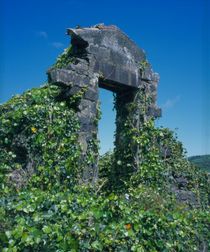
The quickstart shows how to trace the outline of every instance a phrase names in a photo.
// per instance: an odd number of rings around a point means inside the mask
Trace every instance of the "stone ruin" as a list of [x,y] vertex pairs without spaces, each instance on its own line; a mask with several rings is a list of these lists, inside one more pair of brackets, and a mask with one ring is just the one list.
[[[122,111],[128,102],[136,102],[135,95],[139,89],[144,88],[151,98],[151,102],[146,109],[145,118],[160,117],[161,110],[156,106],[157,86],[159,78],[158,74],[154,73],[146,58],[144,51],[137,46],[128,36],[115,26],[105,26],[101,24],[92,27],[85,28],[67,29],[67,34],[71,36],[71,59],[67,65],[59,68],[53,67],[48,71],[48,77],[49,83],[63,86],[67,89],[65,95],[70,96],[75,94],[86,87],[85,93],[79,105],[77,114],[80,122],[80,141],[84,156],[88,150],[89,143],[97,138],[97,107],[99,96],[98,88],[103,88],[116,93],[116,105],[121,107]],[[128,147],[123,145],[123,137],[121,133],[124,126],[124,121],[117,111],[116,118],[116,132],[115,149]],[[97,171],[97,167],[93,164],[89,171],[84,174],[84,178],[91,176],[96,176]],[[124,117],[136,117],[137,113],[130,114],[125,110]],[[134,118],[137,128],[140,122]],[[139,161],[135,160],[136,164]]]

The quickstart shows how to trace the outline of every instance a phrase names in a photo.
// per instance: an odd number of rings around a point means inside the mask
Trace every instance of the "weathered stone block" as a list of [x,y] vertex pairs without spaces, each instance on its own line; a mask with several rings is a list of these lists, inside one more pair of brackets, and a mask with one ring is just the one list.
[[[159,108],[157,108],[156,103],[157,84],[160,76],[152,71],[151,65],[147,62],[144,51],[141,49],[131,40],[121,30],[114,26],[105,26],[101,25],[92,27],[79,29],[68,29],[67,34],[71,35],[71,53],[66,57],[73,57],[67,60],[62,69],[51,68],[48,72],[49,82],[52,84],[62,85],[68,87],[66,92],[68,92],[67,97],[79,93],[85,86],[86,90],[78,107],[78,116],[80,123],[80,133],[81,143],[84,155],[89,152],[88,147],[88,142],[96,140],[97,120],[98,86],[117,93],[117,106],[120,107],[124,114],[117,113],[116,123],[117,127],[116,138],[116,148],[127,148],[126,144],[124,140],[123,130],[126,118],[131,117],[138,127],[143,122],[139,122],[139,115],[141,108],[137,106],[136,112],[132,113],[127,110],[127,105],[132,102],[136,102],[139,106],[139,100],[135,98],[135,94],[140,90],[144,90],[145,94],[152,100],[146,109],[146,114],[143,120],[153,117],[159,117],[161,112]],[[89,166],[96,170],[91,172],[88,167],[88,171],[84,171],[85,177],[84,179],[87,180],[87,174],[97,174],[97,166],[95,163]],[[131,150],[135,151],[136,147]],[[95,149],[91,150],[95,153]]]

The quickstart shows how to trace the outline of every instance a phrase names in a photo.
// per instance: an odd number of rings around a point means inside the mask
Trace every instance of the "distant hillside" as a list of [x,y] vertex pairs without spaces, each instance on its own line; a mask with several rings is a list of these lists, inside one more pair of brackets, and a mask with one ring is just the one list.
[[195,156],[189,157],[189,161],[196,165],[198,167],[206,171],[210,172],[210,155],[201,155],[199,156]]

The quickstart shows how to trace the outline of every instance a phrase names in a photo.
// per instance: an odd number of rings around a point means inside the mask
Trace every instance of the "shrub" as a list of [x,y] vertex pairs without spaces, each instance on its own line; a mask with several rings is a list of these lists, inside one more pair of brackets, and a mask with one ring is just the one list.
[[[81,159],[81,154],[78,138],[79,123],[75,111],[76,106],[83,93],[64,100],[59,98],[62,91],[61,87],[45,85],[44,87],[27,91],[21,96],[14,97],[8,102],[0,107],[0,177],[1,187],[0,210],[0,250],[6,252],[48,251],[52,252],[77,251],[107,251],[166,252],[181,251],[185,252],[210,250],[210,215],[208,207],[208,190],[207,175],[188,163],[184,156],[182,145],[168,129],[156,128],[153,121],[148,121],[142,124],[138,132],[125,132],[125,136],[132,137],[130,144],[139,144],[141,161],[135,173],[129,173],[123,177],[116,177],[115,169],[125,168],[133,164],[126,163],[127,157],[121,163],[116,160],[116,155],[111,152],[102,156],[99,161],[99,181],[93,185],[83,185],[79,183],[82,169],[85,164]],[[191,192],[196,196],[197,206],[191,205],[177,200],[173,191],[174,186],[178,192]],[[185,185],[181,188],[177,187],[179,177],[184,178]]]

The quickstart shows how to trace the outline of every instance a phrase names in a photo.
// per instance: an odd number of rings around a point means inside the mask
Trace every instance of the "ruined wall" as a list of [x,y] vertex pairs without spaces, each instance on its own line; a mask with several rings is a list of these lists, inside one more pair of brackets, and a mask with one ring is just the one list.
[[[98,87],[104,88],[112,91],[116,93],[116,102],[115,107],[117,108],[116,123],[116,130],[115,151],[119,157],[125,153],[120,151],[128,147],[133,154],[132,158],[134,164],[133,170],[137,169],[138,163],[138,148],[134,146],[130,147],[129,143],[125,141],[124,136],[125,122],[129,117],[133,123],[134,127],[138,128],[143,121],[153,117],[158,117],[160,114],[160,109],[156,107],[156,102],[158,75],[152,71],[152,69],[146,58],[144,51],[138,48],[136,44],[131,40],[120,30],[114,26],[97,25],[89,28],[69,29],[66,31],[71,37],[71,48],[67,50],[52,68],[48,70],[49,83],[56,85],[61,85],[65,87],[65,92],[63,95],[67,97],[80,92],[84,92],[83,98],[78,107],[78,115],[81,127],[80,132],[80,141],[83,152],[84,161],[88,155],[92,155],[92,162],[84,170],[83,178],[85,181],[97,179],[97,154],[98,156],[97,143],[98,101]],[[142,109],[141,105],[147,97],[150,99],[146,106]],[[129,110],[128,108],[131,103],[136,103],[135,110]]]

